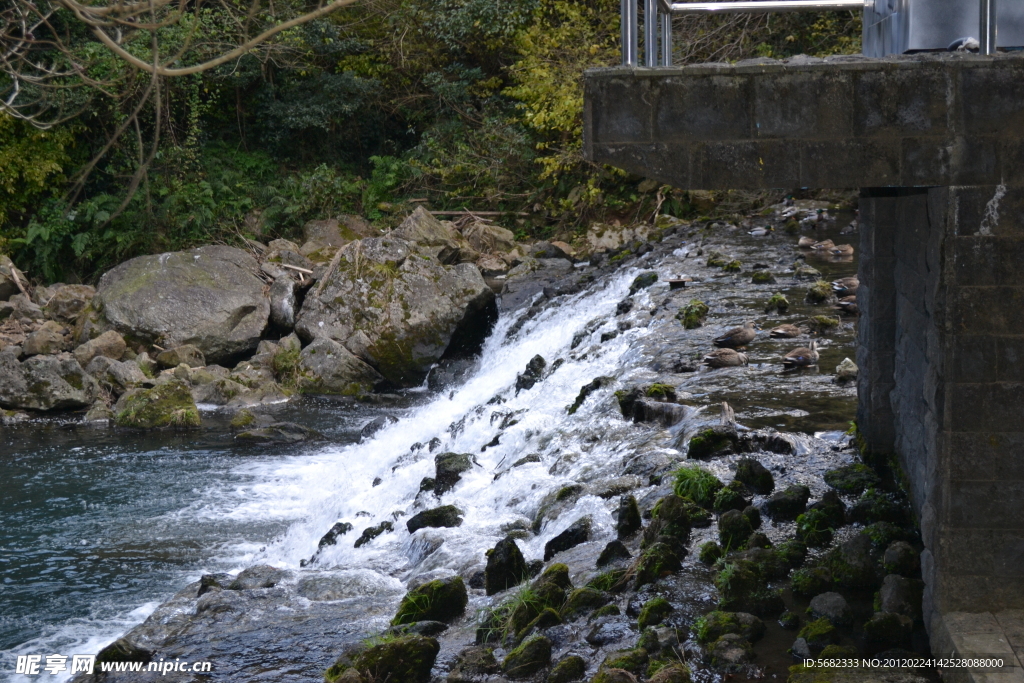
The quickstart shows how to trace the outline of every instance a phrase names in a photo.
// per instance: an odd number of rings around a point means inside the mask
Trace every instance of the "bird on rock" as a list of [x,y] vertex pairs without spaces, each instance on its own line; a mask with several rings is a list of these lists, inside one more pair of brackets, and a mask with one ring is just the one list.
[[714,346],[736,348],[745,346],[753,340],[756,336],[755,321],[747,321],[743,326],[735,328],[718,337],[713,340]]
[[798,326],[791,324],[783,324],[770,330],[769,335],[773,338],[792,338],[800,336],[803,332]]
[[816,365],[819,359],[816,340],[812,340],[809,348],[805,347],[798,348],[791,351],[784,356],[782,361],[784,366],[788,368],[804,367],[809,366]]
[[702,360],[703,364],[712,368],[733,367],[746,365],[748,361],[747,355],[729,348],[721,348],[713,351],[704,356]]
[[859,280],[857,276],[841,278],[831,282],[831,287],[834,293],[840,297],[855,295],[859,287]]
[[841,245],[835,246],[829,249],[829,253],[833,256],[852,256],[854,253],[854,247],[849,244],[843,244]]

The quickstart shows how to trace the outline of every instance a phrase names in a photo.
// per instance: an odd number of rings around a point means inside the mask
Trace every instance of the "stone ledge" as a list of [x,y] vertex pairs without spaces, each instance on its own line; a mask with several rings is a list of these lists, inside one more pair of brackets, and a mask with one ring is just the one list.
[[930,626],[933,657],[1003,657],[1006,665],[1004,670],[996,672],[978,671],[967,669],[947,669],[942,671],[943,683],[1024,683],[1024,662],[1020,659],[1024,652],[1024,610],[1006,610],[998,613],[984,612],[980,613],[952,612],[934,617]]

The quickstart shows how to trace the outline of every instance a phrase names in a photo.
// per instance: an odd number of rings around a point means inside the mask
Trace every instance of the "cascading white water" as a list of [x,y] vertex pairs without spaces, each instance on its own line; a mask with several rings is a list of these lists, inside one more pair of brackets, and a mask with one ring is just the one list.
[[[337,521],[352,523],[354,530],[320,552],[315,568],[374,570],[378,575],[404,581],[429,572],[465,574],[484,565],[484,552],[503,536],[502,525],[534,517],[543,496],[566,484],[620,474],[623,450],[630,445],[621,439],[596,439],[594,435],[627,427],[603,390],[572,416],[566,412],[583,386],[598,376],[621,376],[632,368],[631,340],[648,333],[646,328],[631,329],[597,346],[600,335],[613,328],[614,322],[587,326],[597,319],[610,319],[636,273],[624,271],[602,286],[552,304],[508,338],[518,315],[503,317],[486,343],[476,369],[463,385],[430,401],[362,443],[328,450],[304,462],[283,461],[267,467],[266,481],[289,482],[288,488],[304,492],[309,515],[291,527],[281,540],[246,558],[247,564],[264,563],[295,568],[316,550],[319,538]],[[595,537],[612,536],[612,502],[584,495],[571,514],[554,520],[521,546],[528,560],[542,556],[545,543],[583,515],[591,515]],[[473,453],[477,465],[463,476],[456,488],[439,499],[418,489],[423,478],[434,475],[434,455],[446,451]],[[410,537],[404,522],[417,511],[447,504],[456,505],[466,514],[459,528],[429,529]],[[516,378],[534,355],[546,358],[549,371],[557,360],[563,363],[531,389],[515,393]],[[396,529],[359,548],[352,547],[361,530],[391,520]],[[500,444],[481,450],[499,431],[500,420],[491,421],[493,413],[515,413],[518,423],[500,432]],[[517,460],[535,452],[542,460],[505,471]],[[276,487],[272,485],[250,504],[260,506]],[[438,437],[441,447],[410,449]],[[587,330],[591,333],[572,351],[573,338]]]

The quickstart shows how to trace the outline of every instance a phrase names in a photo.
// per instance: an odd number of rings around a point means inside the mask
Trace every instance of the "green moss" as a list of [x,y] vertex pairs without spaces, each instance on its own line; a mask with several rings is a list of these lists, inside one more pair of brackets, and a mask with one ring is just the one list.
[[714,456],[731,453],[735,447],[735,435],[731,430],[720,428],[707,428],[694,435],[689,442],[687,453],[688,458],[701,460],[710,458]]
[[832,659],[834,660],[855,658],[858,653],[855,647],[843,646],[835,644],[830,644],[823,648],[819,656],[820,659]]
[[752,284],[771,284],[777,282],[770,271],[764,270],[758,270],[753,273],[751,278]]
[[790,303],[787,298],[783,294],[776,292],[771,296],[766,305],[765,312],[768,313],[775,311],[779,313],[784,313],[789,310]]
[[827,567],[817,566],[798,570],[793,573],[791,579],[791,586],[794,594],[810,597],[817,595],[830,589],[833,583],[831,572]]
[[552,669],[547,678],[547,683],[568,683],[583,679],[586,674],[586,663],[584,659],[577,655],[570,655],[557,663]]
[[124,406],[115,416],[115,422],[118,426],[149,429],[169,427],[188,428],[201,426],[201,420],[188,386],[179,380],[174,380],[153,388],[133,391],[124,402]]
[[656,626],[664,621],[664,620],[673,610],[671,604],[664,597],[658,596],[644,603],[638,618],[638,624],[641,632],[649,626]]
[[556,494],[556,501],[560,502],[572,499],[579,496],[583,490],[583,486],[578,484],[573,484],[561,488]]
[[647,387],[644,392],[647,397],[663,401],[675,401],[676,397],[675,388],[671,385],[656,383]]
[[647,271],[637,276],[632,283],[629,290],[630,294],[634,294],[638,291],[652,286],[658,279],[657,273],[653,271]]
[[654,544],[642,554],[637,564],[634,585],[636,590],[647,584],[653,583],[663,576],[679,570],[681,566],[681,562],[675,551],[666,544],[658,542]]
[[527,678],[542,670],[550,664],[552,647],[551,642],[543,636],[534,636],[525,641],[506,656],[502,664],[502,670],[511,678],[518,679]]
[[628,571],[624,569],[614,569],[600,574],[589,581],[586,586],[600,591],[611,592],[615,592],[623,587],[625,577]]
[[792,569],[800,566],[804,561],[807,555],[807,545],[799,540],[794,539],[790,539],[781,543],[775,547],[774,551],[781,561],[788,567]]
[[685,329],[695,329],[701,327],[704,323],[709,313],[709,307],[703,302],[693,298],[687,305],[680,309],[676,316],[681,322]]
[[300,349],[296,348],[286,348],[278,351],[273,357],[271,364],[276,378],[278,382],[287,387],[294,387],[297,383],[300,371]]
[[829,515],[824,510],[818,509],[811,509],[796,518],[796,532],[797,538],[805,543],[810,547],[825,547],[832,541],[834,529],[831,527]]
[[812,649],[819,649],[837,642],[839,638],[839,634],[835,626],[827,618],[821,618],[806,625],[799,631],[798,638],[804,638]]
[[714,497],[723,486],[722,482],[709,471],[696,465],[690,465],[681,467],[673,473],[674,481],[673,489],[677,496],[688,499],[705,508],[711,508],[714,502]]
[[587,620],[594,620],[606,616],[617,616],[621,614],[621,611],[618,605],[610,604],[599,608],[593,611]]
[[463,614],[468,603],[468,593],[461,576],[447,578],[431,581],[408,592],[401,602],[397,612],[391,623],[395,625],[406,624],[421,621],[437,621],[449,623]]
[[613,263],[618,262],[632,255],[632,250],[627,249],[609,258],[609,263]]
[[244,429],[253,425],[256,423],[256,417],[249,409],[241,409],[233,416],[230,425],[232,429]]
[[747,492],[745,487],[742,482],[734,481],[718,490],[714,498],[712,508],[716,513],[722,513],[732,510],[737,510],[741,511],[749,505],[749,501],[746,497]]
[[811,316],[807,323],[810,330],[818,334],[825,334],[835,330],[840,325],[838,318],[826,316]]
[[574,590],[570,593],[561,611],[562,618],[570,618],[578,614],[585,613],[604,606],[611,600],[611,596],[604,592],[589,587],[585,587]]
[[833,470],[827,471],[824,475],[825,482],[839,492],[848,495],[857,495],[869,488],[877,487],[880,482],[878,475],[868,466],[862,463],[852,463]]
[[615,652],[609,655],[604,661],[601,666],[602,669],[621,669],[637,675],[641,674],[645,671],[649,661],[649,653],[643,648],[637,648]]
[[705,264],[709,267],[716,267],[721,268],[727,265],[729,261],[725,255],[717,251],[712,251]]
[[429,683],[431,670],[440,648],[436,639],[413,635],[393,638],[372,646],[353,656],[343,656],[325,672],[326,683],[335,683],[342,680],[348,670],[353,669],[371,680],[391,680],[412,683]]
[[733,260],[722,266],[723,272],[740,272],[742,267],[741,261],[737,260]]

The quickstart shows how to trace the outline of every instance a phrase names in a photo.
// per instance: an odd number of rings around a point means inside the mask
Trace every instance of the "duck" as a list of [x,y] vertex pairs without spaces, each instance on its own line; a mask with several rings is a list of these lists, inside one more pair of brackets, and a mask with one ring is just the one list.
[[747,233],[752,236],[758,237],[762,237],[766,236],[773,231],[773,227],[767,226],[769,227],[755,227]]
[[822,241],[816,242],[810,248],[817,251],[830,251],[835,247],[834,243],[831,239],[827,239]]
[[835,280],[830,283],[833,291],[837,296],[842,297],[848,296],[856,294],[859,287],[859,280],[858,276],[852,276]]
[[854,247],[849,244],[843,244],[829,248],[829,253],[833,256],[852,256],[854,253]]
[[798,247],[806,249],[812,248],[817,242],[816,238],[805,236],[800,236],[798,243]]
[[733,348],[742,347],[749,343],[755,338],[757,334],[754,321],[747,321],[743,326],[732,329],[713,340],[714,345],[720,347],[731,347]]
[[792,338],[800,336],[804,332],[798,326],[791,324],[783,324],[771,329],[769,333],[770,337],[775,338]]
[[816,340],[812,340],[809,348],[805,347],[798,348],[791,351],[784,356],[782,362],[785,367],[790,368],[803,367],[816,365],[819,359]]
[[843,313],[850,315],[859,315],[859,310],[856,295],[842,297],[833,308],[839,310]]
[[729,348],[721,348],[713,351],[704,356],[702,360],[703,364],[712,368],[733,367],[746,365],[748,361],[747,355]]

